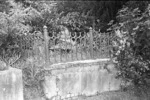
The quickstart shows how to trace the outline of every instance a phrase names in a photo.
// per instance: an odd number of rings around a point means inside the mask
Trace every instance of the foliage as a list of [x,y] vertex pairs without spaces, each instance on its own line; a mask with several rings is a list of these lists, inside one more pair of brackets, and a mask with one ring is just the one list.
[[[118,18],[118,23],[112,25],[112,30],[114,34],[115,32],[116,37],[113,42],[113,48],[114,46],[113,53],[115,55],[113,55],[115,63],[116,63],[118,71],[118,77],[122,78],[123,79],[127,82],[130,82],[137,86],[140,85],[144,85],[146,84],[148,79],[150,79],[150,51],[150,26],[150,5],[146,4],[145,10],[143,11],[142,11],[138,8],[133,8],[126,6],[123,7],[118,13],[117,20]],[[139,2],[138,2],[139,4],[141,3]]]
[[0,0],[0,12],[8,12],[10,8],[9,3],[8,4],[7,0]]
[[[57,8],[58,8],[58,12],[63,12],[63,17],[67,18],[73,13],[78,13],[78,20],[80,21],[76,21],[76,25],[73,24],[75,23],[74,21],[71,26],[70,24],[71,24],[69,21],[69,25],[66,25],[70,28],[74,28],[72,29],[77,30],[74,26],[75,26],[82,31],[82,29],[85,29],[86,31],[86,28],[93,27],[96,29],[102,29],[102,31],[106,30],[106,22],[107,24],[110,20],[115,18],[116,14],[118,9],[122,7],[122,3],[123,4],[127,1],[100,1],[94,0],[96,1],[80,0],[71,1],[69,0],[64,0],[66,1],[59,2]],[[81,28],[77,25],[82,25],[82,27]],[[76,14],[75,15],[77,18]]]
[[[55,10],[53,7],[55,4],[56,3],[43,1],[33,2],[28,3],[33,6],[26,6],[22,3],[18,2],[13,1],[15,0],[9,0],[11,1],[7,1],[8,4],[11,8],[6,14],[4,10],[4,12],[0,12],[0,49],[2,52],[0,54],[4,61],[8,61],[7,57],[8,58],[10,58],[15,55],[16,55],[16,53],[22,56],[25,55],[22,53],[26,50],[25,49],[33,49],[35,37],[38,37],[43,38],[42,34],[43,26],[46,25],[53,26],[53,28],[51,29],[55,30],[57,26],[56,24],[58,22],[55,20],[59,17],[53,16],[56,15]],[[25,46],[25,47],[22,46],[26,45]],[[41,35],[38,34],[40,33]],[[42,41],[37,41],[40,42]],[[55,21],[56,23],[54,23]]]
[[[44,75],[43,66],[38,66],[30,62],[28,63],[24,64],[29,67],[26,67],[22,68],[23,72],[23,77],[24,89],[27,91],[25,92],[30,92],[26,90],[26,89],[30,88],[34,89],[34,93],[32,94],[37,95],[38,95],[42,96],[43,94],[42,82],[44,81]],[[27,96],[26,94],[25,96]],[[27,98],[29,98],[28,96]]]
[[0,71],[3,71],[8,69],[7,65],[2,61],[0,59]]

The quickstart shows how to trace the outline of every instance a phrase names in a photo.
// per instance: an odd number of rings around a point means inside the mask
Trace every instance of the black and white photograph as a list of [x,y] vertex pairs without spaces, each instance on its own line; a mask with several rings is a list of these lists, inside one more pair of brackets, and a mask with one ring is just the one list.
[[0,100],[150,100],[150,1],[141,0],[0,0]]

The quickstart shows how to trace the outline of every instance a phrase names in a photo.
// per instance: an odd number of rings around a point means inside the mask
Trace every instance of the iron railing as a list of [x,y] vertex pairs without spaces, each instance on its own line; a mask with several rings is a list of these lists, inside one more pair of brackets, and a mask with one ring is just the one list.
[[[7,65],[8,66],[14,66],[12,65],[20,63],[23,64],[22,62],[26,62],[27,60],[31,60],[32,58],[32,62],[34,57],[34,59],[36,58],[40,59],[42,57],[43,53],[42,51],[41,53],[40,46],[38,45],[42,45],[44,44],[44,40],[43,38],[42,40],[40,35],[39,37],[37,33],[28,33],[26,34],[10,36],[7,36],[6,40],[8,41],[3,41],[1,45],[0,46],[0,60],[4,61]],[[37,61],[35,62],[37,62],[41,61],[39,60]]]
[[67,31],[58,33],[53,32],[49,37],[48,35],[47,28],[48,27],[44,26],[44,30],[45,48],[45,55],[46,62],[50,64],[66,62],[70,62],[80,60],[96,59],[103,58],[109,58],[110,56],[111,47],[111,43],[112,35],[109,33],[103,33],[95,31],[91,28],[90,28],[88,33],[84,32],[71,32]]
[[[90,28],[88,33],[84,32],[70,32],[68,31],[56,33],[55,32],[49,33],[48,34],[47,28],[45,25],[43,28],[44,35],[40,32],[29,33],[15,37],[13,37],[17,40],[14,40],[18,43],[14,43],[15,45],[12,44],[7,47],[11,46],[9,47],[7,52],[7,50],[1,50],[0,57],[1,55],[1,58],[6,60],[9,65],[10,65],[17,61],[21,59],[31,60],[34,56],[34,61],[36,58],[36,62],[39,62],[39,64],[46,63],[46,67],[48,65],[59,63],[63,63],[81,60],[96,59],[105,58],[109,58],[110,56],[112,36],[113,37],[110,33],[102,33],[98,31],[95,31],[91,28]],[[8,57],[5,56],[9,55],[8,56]],[[13,48],[10,47],[12,46]]]

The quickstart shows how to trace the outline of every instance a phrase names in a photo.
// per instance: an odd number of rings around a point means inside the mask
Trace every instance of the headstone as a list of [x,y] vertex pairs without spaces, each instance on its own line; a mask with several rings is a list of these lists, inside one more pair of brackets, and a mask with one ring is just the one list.
[[9,67],[9,69],[1,71],[0,72],[0,100],[23,100],[23,88],[22,75],[22,71],[19,69]]

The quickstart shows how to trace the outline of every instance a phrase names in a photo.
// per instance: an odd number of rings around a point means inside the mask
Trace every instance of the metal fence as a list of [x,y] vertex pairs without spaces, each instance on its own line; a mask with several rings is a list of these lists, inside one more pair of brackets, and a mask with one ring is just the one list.
[[[102,33],[98,31],[95,31],[91,28],[90,28],[88,33],[84,32],[72,32],[66,31],[57,33],[53,32],[54,33],[48,33],[47,28],[48,27],[44,26],[43,31],[43,33],[39,32],[29,33],[22,35],[18,35],[14,37],[16,43],[9,45],[7,50],[1,49],[1,58],[6,60],[9,64],[10,65],[21,59],[32,60],[29,58],[33,58],[34,57],[39,64],[45,63],[49,65],[52,64],[69,62],[81,60],[96,59],[105,58],[109,58],[110,56],[112,36],[113,37],[110,33]],[[10,47],[12,46],[13,48]]]
[[[23,62],[25,62],[31,58],[38,58],[38,59],[44,54],[40,54],[39,50],[40,46],[38,45],[42,45],[44,44],[44,40],[43,38],[42,40],[40,35],[39,37],[37,33],[26,33],[28,34],[16,35],[6,36],[8,37],[4,39],[6,40],[0,45],[0,60],[4,61],[8,66],[13,66],[15,64],[19,64],[17,63],[23,64]],[[37,62],[40,61],[39,59]]]
[[71,32],[67,31],[61,32],[57,34],[53,32],[52,34],[51,32],[51,36],[48,36],[47,28],[45,25],[44,30],[45,44],[46,60],[46,61],[51,64],[56,63],[68,62],[80,60],[96,59],[105,58],[109,58],[112,44],[111,46],[112,35],[109,33],[100,33],[102,32],[95,31],[91,28],[90,28],[88,33],[84,32]]

